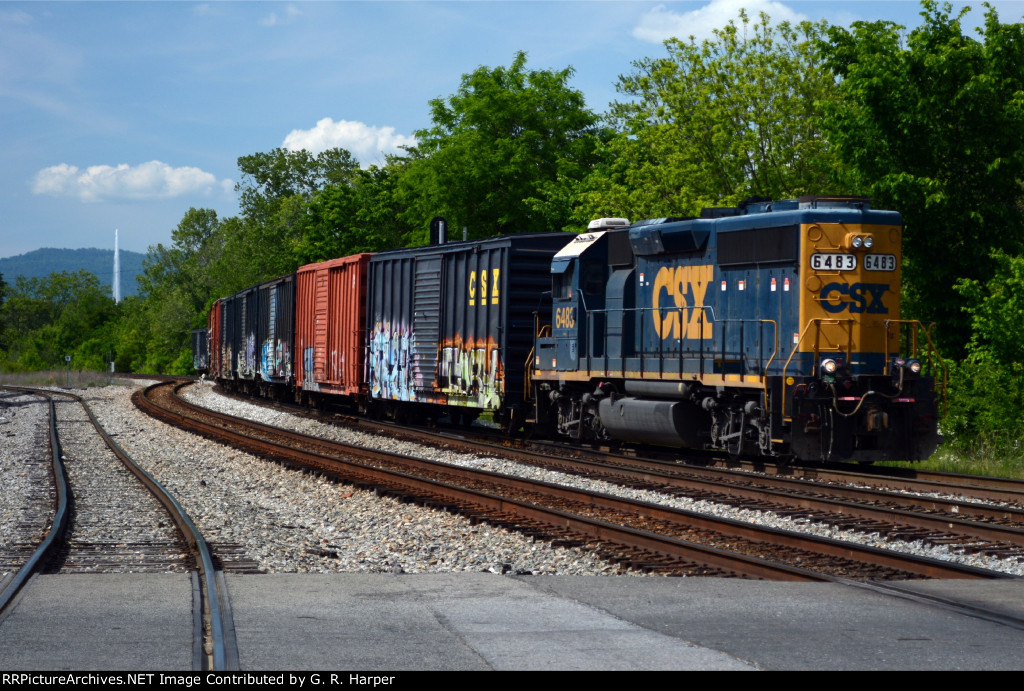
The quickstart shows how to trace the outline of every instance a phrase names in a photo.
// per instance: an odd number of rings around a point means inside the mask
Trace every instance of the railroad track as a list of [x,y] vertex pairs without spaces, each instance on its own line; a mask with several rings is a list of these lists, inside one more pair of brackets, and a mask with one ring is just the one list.
[[[12,607],[18,594],[36,573],[72,573],[193,571],[193,590],[199,597],[193,608],[194,625],[193,668],[220,671],[238,668],[238,659],[224,579],[215,569],[213,557],[205,541],[182,507],[152,476],[136,464],[105,431],[83,399],[72,394],[9,388],[13,391],[47,400],[49,461],[56,502],[54,511],[37,506],[37,514],[53,513],[44,538],[33,537],[39,530],[27,529],[24,560],[9,552],[8,561],[22,561],[0,594],[0,620]],[[104,442],[103,448],[97,448],[97,436]]]
[[877,533],[891,540],[899,539],[939,547],[952,547],[963,553],[1024,562],[1024,483],[1010,480],[928,473],[909,478],[910,473],[897,472],[895,478],[846,470],[803,468],[788,469],[799,476],[761,474],[710,465],[689,465],[572,447],[554,446],[546,442],[534,445],[518,443],[512,448],[502,443],[480,442],[473,433],[460,434],[343,418],[344,423],[421,443],[474,454],[487,453],[530,465],[684,498],[708,501],[749,510],[769,512],[803,522],[812,522],[863,534]]
[[[904,483],[897,483],[897,490],[821,482],[800,478],[758,475],[732,470],[647,462],[631,457],[577,453],[575,458],[521,450],[503,453],[519,462],[677,496],[711,501],[752,510],[767,511],[790,518],[826,524],[835,528],[860,532],[877,532],[891,539],[913,540],[934,546],[953,545],[965,553],[1024,561],[1024,511],[1019,506],[990,503],[991,494],[1004,501],[1013,494],[1001,489],[997,494],[983,487],[980,496],[966,496],[967,486],[942,487],[930,481],[926,489],[935,492],[945,488],[944,497],[922,493],[922,488],[904,489]],[[445,444],[477,453],[481,451],[478,444],[464,444],[452,439]],[[502,453],[499,446],[493,452]]]
[[396,457],[250,423],[202,409],[197,410],[171,394],[169,387],[156,386],[137,396],[137,404],[168,421],[193,426],[205,435],[229,441],[250,451],[331,472],[350,481],[459,509],[497,523],[550,535],[556,525],[555,538],[575,540],[613,559],[658,572],[709,575],[727,574],[761,578],[895,580],[917,577],[962,578],[992,578],[1001,576],[989,571],[779,531],[764,531],[759,527],[562,487],[535,483],[409,457]]
[[547,457],[589,459],[605,465],[646,470],[686,471],[703,477],[738,478],[740,483],[751,476],[809,481],[818,484],[845,485],[877,489],[885,493],[905,492],[923,495],[942,495],[951,498],[950,506],[964,501],[998,503],[1024,509],[1024,480],[917,470],[911,465],[899,467],[852,465],[848,463],[808,464],[773,463],[762,459],[728,458],[716,453],[622,444],[615,450],[585,446],[578,446],[513,437],[485,427],[442,427],[412,426],[362,418],[333,411],[323,412],[291,404],[221,391],[222,396],[337,425],[343,425],[373,433],[387,434],[419,443],[475,452],[490,448],[492,452],[526,463]]

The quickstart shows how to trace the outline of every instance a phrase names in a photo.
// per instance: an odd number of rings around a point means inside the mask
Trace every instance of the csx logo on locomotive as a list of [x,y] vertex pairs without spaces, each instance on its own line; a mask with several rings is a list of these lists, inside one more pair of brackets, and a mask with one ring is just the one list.
[[[821,308],[830,313],[837,313],[847,310],[851,313],[886,314],[890,311],[883,301],[883,296],[891,287],[887,284],[855,283],[851,285],[837,282],[826,284],[822,289],[819,296]],[[836,299],[839,304],[832,304]]]
[[[699,265],[695,266],[662,267],[656,275],[652,300],[654,327],[661,339],[673,338],[700,339],[711,339],[713,332],[712,325],[702,309],[705,295],[713,277],[713,265]],[[668,297],[673,301],[669,305]]]

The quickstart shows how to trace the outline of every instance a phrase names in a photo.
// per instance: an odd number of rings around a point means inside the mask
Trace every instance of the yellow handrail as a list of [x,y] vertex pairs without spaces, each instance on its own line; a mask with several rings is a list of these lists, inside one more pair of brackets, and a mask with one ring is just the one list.
[[[927,346],[925,353],[929,369],[934,371],[937,365],[942,374],[940,385],[941,394],[943,402],[944,416],[948,413],[948,369],[933,342],[930,333],[934,323],[926,325],[917,320],[885,320],[886,335],[885,372],[890,373],[890,365],[891,357],[897,353],[889,353],[889,345],[892,326],[906,325],[911,327],[910,340],[910,357],[920,359],[921,349],[919,345],[918,330],[923,331]],[[938,376],[932,378],[937,380]]]
[[[523,398],[524,402],[532,400],[532,375],[536,346],[534,345],[531,349],[526,360],[524,370],[524,393]],[[546,324],[541,327],[537,328],[535,320],[536,340],[551,335],[551,325]]]
[[848,326],[848,336],[845,350],[848,363],[852,352],[852,326],[855,320],[851,319],[811,318],[806,324],[791,352],[782,370],[782,387],[781,391],[782,405],[781,416],[784,421],[788,421],[786,409],[786,372],[793,358],[799,350],[800,345],[810,330],[812,326],[816,327],[812,366],[812,376],[816,373],[821,350],[819,343],[821,332],[820,326],[826,323],[839,325],[845,322]]

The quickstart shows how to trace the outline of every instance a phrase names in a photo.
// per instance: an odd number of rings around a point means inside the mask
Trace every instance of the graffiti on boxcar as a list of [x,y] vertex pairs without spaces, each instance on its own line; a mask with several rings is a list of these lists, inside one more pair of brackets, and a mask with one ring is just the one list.
[[230,344],[225,342],[221,346],[220,369],[220,375],[223,376],[229,377],[233,374],[232,367],[232,350]]
[[440,345],[439,370],[439,385],[442,391],[450,396],[449,401],[457,400],[462,396],[465,405],[486,408],[496,408],[500,407],[504,391],[504,374],[498,345],[492,338],[463,340],[461,336],[457,336],[453,339],[446,339]]
[[255,333],[250,333],[244,338],[243,352],[238,366],[240,376],[249,377],[255,375],[256,361],[256,337]]
[[288,342],[274,339],[267,339],[263,344],[261,351],[261,371],[264,375],[278,378],[291,376],[291,361]]
[[414,342],[413,334],[407,326],[400,324],[393,325],[388,322],[377,322],[371,334],[368,358],[369,385],[372,397],[395,400],[411,401],[415,400],[413,358],[410,345]]
[[307,347],[302,350],[302,364],[303,372],[302,389],[310,391],[320,391],[320,385],[316,382],[314,356],[314,347]]

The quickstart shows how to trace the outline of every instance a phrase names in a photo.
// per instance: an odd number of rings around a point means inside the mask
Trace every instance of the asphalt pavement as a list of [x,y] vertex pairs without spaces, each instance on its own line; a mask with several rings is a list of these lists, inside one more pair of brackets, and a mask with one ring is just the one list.
[[[1024,670],[1024,630],[919,600],[836,584],[807,584],[704,578],[506,576],[484,573],[420,575],[335,574],[227,575],[241,670],[256,671],[354,671],[372,674],[411,670]],[[159,670],[188,672],[192,663],[192,584],[184,574],[37,575],[19,598],[16,608],[0,622],[0,670]],[[923,581],[902,584],[917,592],[958,600],[1024,617],[1024,579],[995,582]]]

